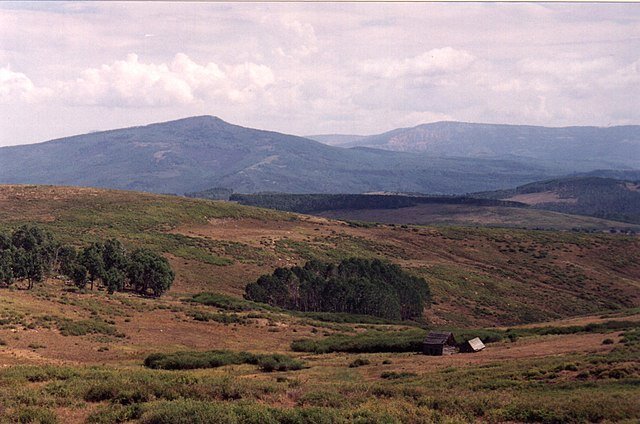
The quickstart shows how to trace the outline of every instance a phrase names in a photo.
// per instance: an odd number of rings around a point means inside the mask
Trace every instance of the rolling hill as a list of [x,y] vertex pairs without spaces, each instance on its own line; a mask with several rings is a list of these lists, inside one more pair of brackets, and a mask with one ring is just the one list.
[[65,243],[84,244],[100,238],[117,237],[130,247],[141,246],[164,252],[176,270],[177,280],[172,291],[179,294],[212,291],[241,296],[247,283],[279,266],[298,264],[310,259],[334,261],[349,257],[380,258],[396,263],[429,281],[436,303],[428,312],[428,318],[435,322],[459,325],[494,325],[538,321],[640,304],[640,265],[637,261],[640,245],[639,238],[615,235],[489,228],[424,227],[418,228],[383,225],[367,227],[355,227],[344,222],[222,202],[122,191],[46,186],[0,186],[0,229],[14,227],[26,222],[35,222],[51,230]]
[[[307,214],[349,221],[354,225],[363,225],[369,223],[428,225],[488,226],[493,227],[540,229],[583,231],[612,231],[633,233],[640,232],[640,225],[627,222],[614,221],[601,218],[553,211],[533,207],[526,203],[511,200],[507,200],[507,196],[515,195],[515,191],[504,190],[496,192],[480,193],[477,197],[467,196],[435,196],[415,194],[290,194],[279,193],[259,194],[235,194],[212,190],[203,192],[186,194],[186,196],[213,199],[223,198],[246,205]],[[620,207],[618,217],[625,212],[626,203],[620,202]],[[611,214],[615,211],[616,203],[609,202]]]
[[305,138],[236,126],[209,115],[144,126],[87,134],[36,144],[0,148],[0,183],[15,184],[50,184],[101,187],[178,194],[221,187],[247,193],[266,191],[309,193],[323,193],[383,191],[422,192],[450,194],[506,188],[569,172],[536,164],[503,159],[455,158],[363,148],[346,149],[328,146]]
[[316,136],[312,138],[320,141],[344,147],[360,146],[395,151],[428,153],[433,156],[450,157],[519,159],[526,158],[541,165],[570,167],[577,171],[588,171],[599,168],[636,169],[640,168],[640,126],[636,125],[609,127],[570,127],[556,128],[535,126],[482,124],[455,122],[436,122],[409,128],[399,128],[381,134],[358,138],[338,135]]
[[590,216],[612,220],[640,224],[640,183],[636,181],[626,181],[600,177],[582,176],[550,180],[527,184],[514,189],[483,193],[474,193],[474,197],[509,200],[525,203],[535,208],[580,215]]
[[[58,240],[80,246],[108,237],[118,237],[128,249],[143,245],[167,256],[177,274],[171,290],[159,299],[126,292],[107,293],[104,289],[82,290],[55,275],[28,291],[22,282],[0,287],[0,423],[263,423],[550,422],[636,422],[640,414],[637,385],[640,370],[637,359],[640,346],[640,239],[619,235],[486,228],[373,226],[359,227],[327,219],[221,202],[145,193],[87,188],[22,185],[0,187],[0,232],[33,222],[53,232]],[[351,257],[386,259],[427,280],[434,298],[423,323],[379,320],[369,316],[288,311],[241,299],[246,285],[262,274],[313,259],[335,262]],[[481,336],[487,347],[479,353],[432,356],[417,354],[428,330],[452,330],[458,342]]]

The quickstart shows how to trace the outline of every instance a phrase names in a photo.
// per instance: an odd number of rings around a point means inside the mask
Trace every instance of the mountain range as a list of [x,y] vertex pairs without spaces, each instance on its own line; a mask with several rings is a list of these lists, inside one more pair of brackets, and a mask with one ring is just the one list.
[[436,122],[408,128],[400,128],[380,134],[368,136],[350,135],[323,135],[309,136],[315,140],[339,147],[366,147],[394,151],[427,153],[433,156],[446,157],[525,159],[541,162],[551,166],[556,165],[582,171],[586,171],[598,168],[640,167],[640,126],[636,125],[605,127],[568,127],[556,128],[535,126],[482,124],[455,122]]
[[[531,158],[531,151],[541,149],[532,147],[527,153],[508,148],[509,140],[514,140],[513,134],[529,134],[530,127],[494,126],[494,137],[484,139],[485,129],[474,138],[471,124],[445,123],[450,135],[462,134],[461,138],[449,140],[450,150],[446,155],[442,150],[409,151],[401,152],[369,147],[342,147],[330,146],[307,138],[233,125],[213,116],[200,116],[144,126],[92,133],[48,141],[43,143],[0,148],[0,183],[47,184],[101,187],[178,194],[220,187],[246,193],[277,191],[293,193],[358,193],[376,191],[418,192],[440,194],[455,194],[508,188],[543,179],[579,171],[588,171],[604,167],[615,169],[640,168],[640,156],[635,154],[638,146],[638,127],[622,127],[612,132],[608,149],[589,145],[591,131],[584,130],[586,143],[580,150],[580,140],[574,140],[554,153]],[[477,154],[465,151],[463,147],[471,143],[485,148]],[[523,141],[515,137],[516,145],[535,145],[538,141],[534,138]],[[549,129],[540,129],[531,134],[544,133]],[[552,143],[546,137],[541,143]]]

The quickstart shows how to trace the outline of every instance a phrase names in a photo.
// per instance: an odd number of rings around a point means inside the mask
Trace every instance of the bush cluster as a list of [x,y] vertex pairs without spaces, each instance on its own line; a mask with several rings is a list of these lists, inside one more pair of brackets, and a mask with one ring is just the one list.
[[144,361],[144,365],[149,368],[155,369],[176,370],[211,368],[215,368],[227,365],[249,364],[256,365],[264,372],[296,370],[302,369],[303,363],[296,359],[286,355],[278,354],[255,354],[247,352],[237,352],[225,350],[217,350],[213,351],[205,351],[201,352],[191,351],[179,352],[167,354],[163,353],[157,353],[149,355]]

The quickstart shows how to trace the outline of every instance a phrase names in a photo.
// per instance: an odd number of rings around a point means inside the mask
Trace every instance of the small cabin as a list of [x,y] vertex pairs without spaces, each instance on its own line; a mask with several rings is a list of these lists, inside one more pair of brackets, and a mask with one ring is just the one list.
[[424,341],[423,346],[423,353],[427,355],[436,356],[448,355],[455,353],[456,347],[456,342],[452,332],[430,332]]
[[482,342],[480,338],[477,337],[475,338],[467,341],[463,343],[460,347],[460,352],[467,353],[473,353],[478,352],[484,349],[485,347],[484,343]]

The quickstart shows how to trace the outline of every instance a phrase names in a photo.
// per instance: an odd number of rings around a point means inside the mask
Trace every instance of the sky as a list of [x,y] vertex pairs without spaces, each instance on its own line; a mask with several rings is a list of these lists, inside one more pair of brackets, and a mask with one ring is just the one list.
[[640,3],[327,3],[0,2],[0,146],[39,142],[59,137],[170,120],[197,115],[213,115],[238,125],[301,135],[324,134],[375,134],[397,128],[444,120],[554,126],[640,124]]

